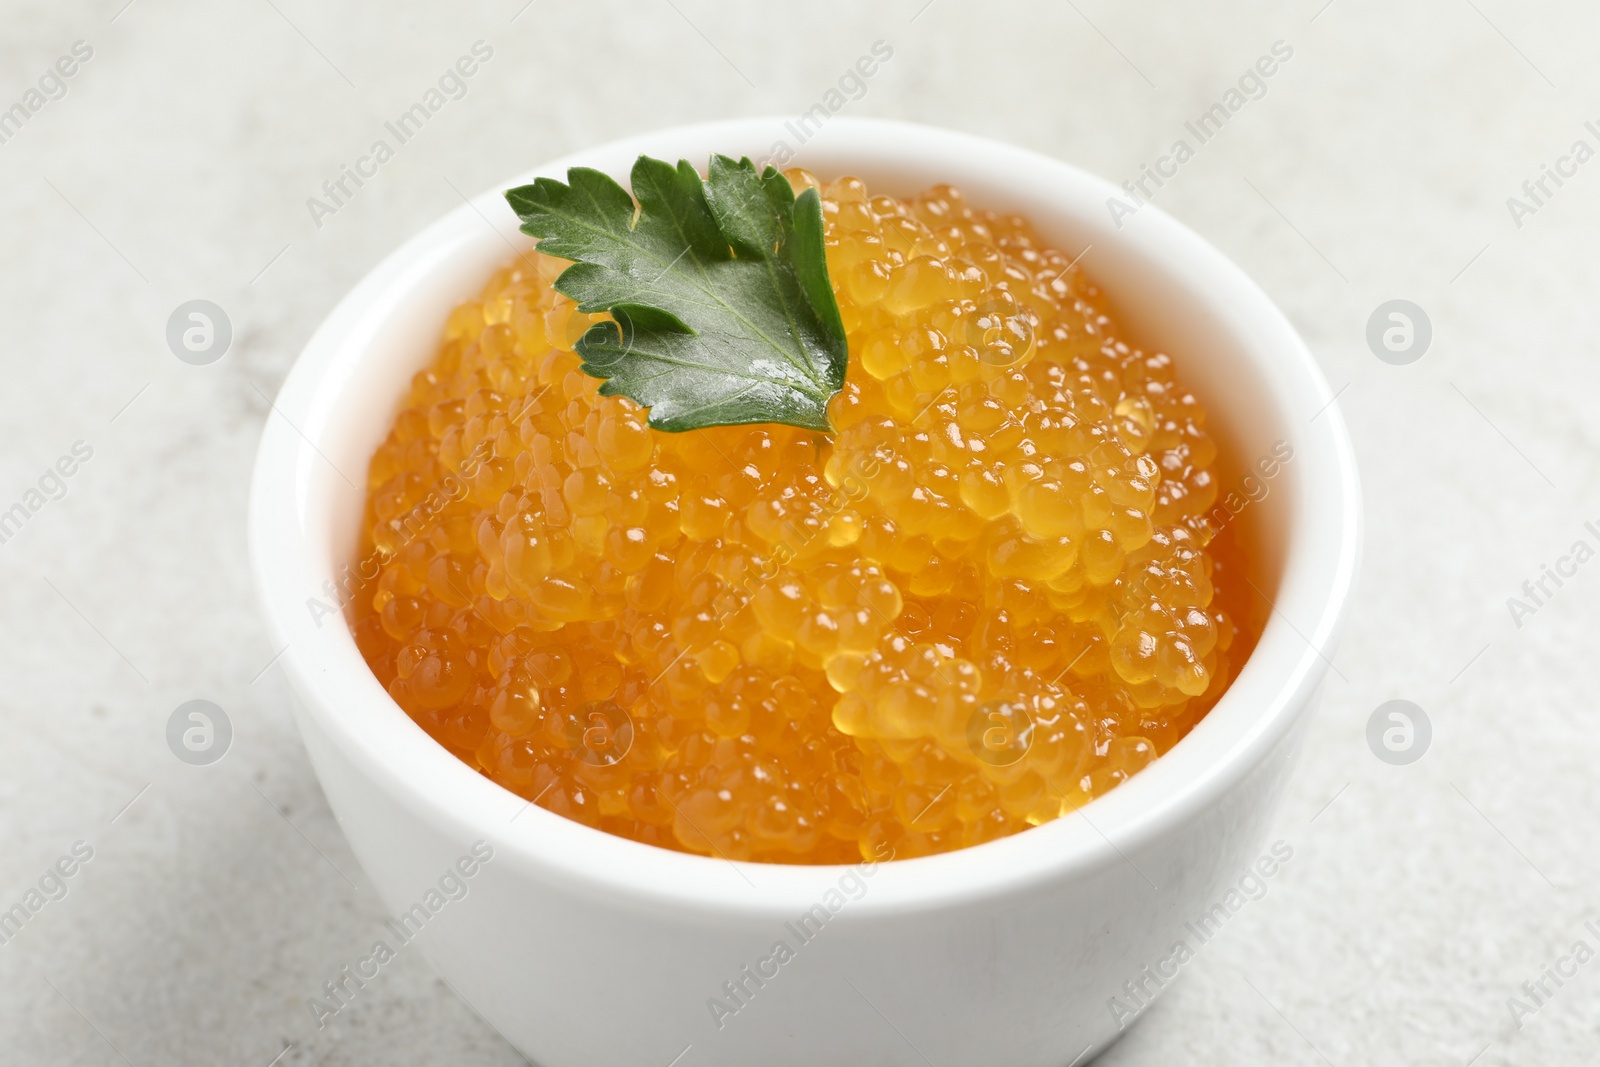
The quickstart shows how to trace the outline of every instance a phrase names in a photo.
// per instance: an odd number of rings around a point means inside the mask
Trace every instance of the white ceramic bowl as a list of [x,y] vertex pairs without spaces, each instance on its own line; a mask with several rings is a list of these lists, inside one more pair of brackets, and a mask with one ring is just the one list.
[[[1069,165],[1012,146],[931,127],[834,117],[803,147],[780,119],[728,121],[659,132],[584,151],[508,178],[428,228],[375,268],[330,314],[290,372],[263,435],[252,486],[250,527],[253,574],[298,704],[297,720],[329,802],[368,876],[396,915],[421,902],[428,920],[416,941],[451,984],[519,1049],[544,1067],[870,1063],[1063,1067],[1114,1041],[1124,1025],[1110,998],[1132,1005],[1125,981],[1156,990],[1143,968],[1175,969],[1160,962],[1187,931],[1256,858],[1337,636],[1359,560],[1359,494],[1351,447],[1323,376],[1286,318],[1248,277],[1203,239],[1150,205],[1116,228],[1106,205],[1118,189]],[[877,865],[858,892],[849,868],[738,864],[662,850],[587,828],[525,803],[456,759],[404,715],[370,673],[342,620],[310,609],[356,548],[367,462],[388,428],[410,376],[432,357],[446,314],[526,242],[499,191],[582,163],[625,178],[637,154],[704,161],[712,151],[764,160],[781,139],[818,175],[858,174],[874,189],[903,195],[940,181],[961,186],[973,204],[1026,213],[1049,241],[1083,260],[1142,344],[1174,353],[1182,378],[1204,401],[1227,452],[1246,465],[1286,441],[1294,453],[1242,519],[1259,538],[1255,580],[1275,606],[1258,646],[1222,700],[1183,741],[1132,780],[1073,815],[974,849]],[[426,892],[480,839],[494,851],[457,902]],[[804,943],[792,925],[821,903],[826,924]],[[769,963],[776,941],[788,942],[795,958]],[[403,952],[391,929],[374,932]],[[741,967],[767,972],[758,986]],[[1224,471],[1225,492],[1242,471]],[[738,1012],[714,1012],[713,997]]]

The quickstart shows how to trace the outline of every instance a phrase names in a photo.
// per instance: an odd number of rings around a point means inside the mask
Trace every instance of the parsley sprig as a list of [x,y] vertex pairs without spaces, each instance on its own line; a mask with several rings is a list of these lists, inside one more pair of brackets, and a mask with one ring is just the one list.
[[845,333],[826,268],[821,200],[814,188],[796,197],[787,179],[770,166],[759,174],[751,160],[715,155],[704,180],[686,159],[675,165],[641,155],[631,171],[632,196],[607,174],[588,168],[571,168],[564,183],[547,177],[504,193],[527,233],[539,239],[540,252],[574,261],[553,284],[585,313],[609,312],[613,318],[592,324],[575,346],[585,372],[603,380],[603,395],[624,395],[649,408],[649,425],[667,431],[769,422],[828,432],[827,403],[842,388],[848,359]]

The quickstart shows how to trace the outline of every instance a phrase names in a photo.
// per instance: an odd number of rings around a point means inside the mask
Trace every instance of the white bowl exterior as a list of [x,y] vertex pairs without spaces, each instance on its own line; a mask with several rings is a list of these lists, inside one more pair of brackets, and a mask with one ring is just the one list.
[[638,153],[703,160],[712,150],[764,159],[776,140],[796,141],[779,120],[741,120],[660,132],[557,160],[484,193],[420,234],[377,267],[329,316],[289,374],[264,434],[251,493],[251,549],[257,584],[299,703],[296,716],[329,801],[365,870],[390,908],[407,908],[477,838],[497,849],[465,901],[442,911],[422,939],[438,970],[521,1051],[547,1067],[667,1062],[688,1044],[684,1063],[902,1062],[1064,1064],[1121,1032],[1107,1001],[1162,955],[1255,855],[1334,644],[1359,560],[1359,494],[1351,448],[1326,384],[1297,334],[1263,292],[1209,244],[1150,205],[1116,229],[1105,204],[1117,189],[1069,166],[1008,145],[910,124],[835,118],[798,151],[794,162],[825,176],[854,172],[878,190],[905,194],[939,181],[961,186],[973,204],[1027,214],[1048,241],[1082,259],[1144,346],[1174,352],[1181,380],[1203,398],[1227,452],[1246,466],[1284,440],[1295,450],[1250,518],[1267,533],[1262,572],[1275,609],[1255,652],[1216,708],[1169,754],[1080,813],[977,848],[878,866],[866,885],[739,1013],[717,1026],[706,1003],[762,956],[848,869],[739,864],[663,851],[592,830],[525,803],[449,755],[397,708],[366,667],[339,617],[315,618],[307,603],[354,553],[367,461],[387,431],[410,376],[432,357],[445,315],[527,240],[518,235],[498,190],[584,164],[623,177]]

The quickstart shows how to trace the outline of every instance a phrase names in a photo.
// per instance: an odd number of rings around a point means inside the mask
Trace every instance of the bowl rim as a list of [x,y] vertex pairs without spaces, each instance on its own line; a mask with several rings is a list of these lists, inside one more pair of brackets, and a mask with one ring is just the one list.
[[[298,701],[301,730],[315,729],[393,802],[457,840],[490,839],[512,868],[637,907],[780,916],[807,909],[853,868],[842,865],[790,865],[727,860],[675,852],[591,829],[524,801],[462,762],[410,720],[378,684],[343,626],[311,632],[302,594],[320,589],[333,571],[320,565],[308,519],[315,494],[332,476],[317,476],[320,435],[332,424],[330,395],[345,386],[360,338],[385,298],[424,281],[468,231],[483,229],[504,205],[499,191],[581,164],[622,176],[637,154],[703,157],[711,147],[765,145],[787,121],[781,116],[700,123],[626,137],[551,160],[494,186],[425,228],[374,267],[327,315],[289,371],[264,427],[253,473],[248,520],[251,568],[271,636]],[[850,907],[855,915],[916,910],[1003,896],[1055,879],[1084,878],[1119,863],[1215,804],[1271,753],[1309,706],[1347,612],[1360,557],[1360,496],[1354,454],[1334,396],[1305,344],[1266,293],[1216,248],[1152,204],[1144,204],[1134,225],[1107,239],[1133,241],[1199,286],[1228,296],[1230,317],[1271,338],[1294,394],[1296,422],[1317,411],[1297,443],[1298,483],[1279,594],[1255,652],[1214,708],[1180,744],[1122,785],[1069,816],[972,848],[871,866],[872,890]],[[903,122],[838,116],[815,136],[828,152],[853,158],[986,165],[999,181],[1046,183],[1075,205],[1124,195],[1119,188],[1074,166],[1029,150],[958,131]],[[1231,699],[1247,674],[1271,697],[1252,710]],[[1311,522],[1326,524],[1314,551],[1306,547]]]

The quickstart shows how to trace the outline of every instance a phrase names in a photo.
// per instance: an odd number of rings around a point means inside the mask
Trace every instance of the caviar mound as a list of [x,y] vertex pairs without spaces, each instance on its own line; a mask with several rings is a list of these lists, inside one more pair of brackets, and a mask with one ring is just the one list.
[[1259,634],[1261,612],[1238,565],[1233,532],[1211,526],[1218,456],[1200,403],[1180,385],[1171,356],[1141,351],[1120,339],[1105,298],[1068,253],[1043,246],[1025,219],[972,208],[948,185],[905,199],[874,195],[855,177],[825,183],[793,170],[789,181],[822,193],[828,268],[850,344],[849,375],[829,408],[833,436],[773,424],[658,433],[632,400],[600,396],[572,348],[592,320],[550,285],[568,263],[532,252],[494,274],[480,297],[452,312],[437,359],[417,376],[371,466],[353,628],[362,655],[401,708],[456,756],[521,797],[590,826],[661,847],[738,860],[824,864],[930,854],[978,844],[1061,816],[1113,788],[1173,746],[1214,704]]

